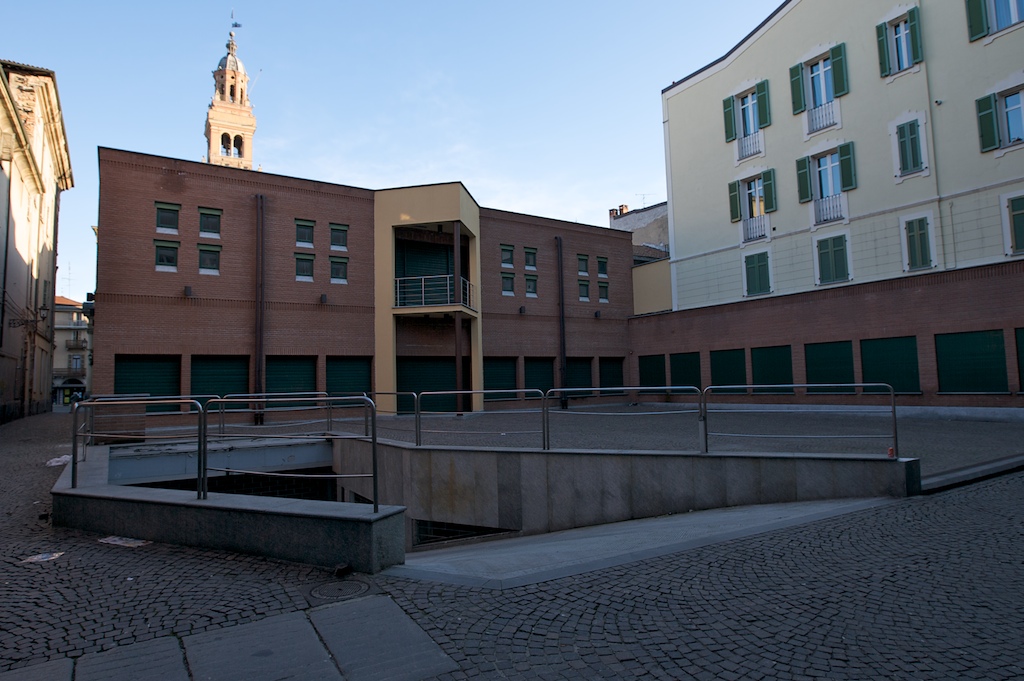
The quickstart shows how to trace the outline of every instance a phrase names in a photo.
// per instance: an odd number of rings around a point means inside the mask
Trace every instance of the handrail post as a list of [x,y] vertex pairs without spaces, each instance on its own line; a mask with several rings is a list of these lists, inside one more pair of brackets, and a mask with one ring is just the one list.
[[698,441],[700,452],[704,454],[708,454],[708,439],[707,416],[708,412],[707,403],[708,388],[706,388],[700,393],[698,420]]
[[370,417],[372,421],[371,441],[373,484],[373,497],[374,513],[379,513],[378,480],[378,463],[376,415],[376,407],[371,401],[369,405],[370,409]]
[[327,402],[328,416],[327,423],[328,427],[328,431],[333,430],[333,412],[332,414],[333,406],[333,401],[328,398]]
[[[364,437],[370,436],[370,407],[368,403],[364,402]],[[364,391],[363,398],[370,399],[368,395]],[[375,405],[374,410],[375,412]]]
[[891,399],[892,421],[892,438],[893,458],[899,459],[899,454],[897,428],[896,399],[894,388],[890,385],[888,385]]
[[421,393],[413,393],[414,397],[415,440],[416,446],[422,446],[421,427],[421,412],[420,397]]
[[550,450],[550,437],[549,424],[548,401],[548,397],[551,390],[550,389],[542,394],[542,449],[546,451]]
[[72,407],[72,443],[71,476],[71,489],[77,488],[77,480],[78,440],[77,426],[78,418],[78,403],[76,402]]

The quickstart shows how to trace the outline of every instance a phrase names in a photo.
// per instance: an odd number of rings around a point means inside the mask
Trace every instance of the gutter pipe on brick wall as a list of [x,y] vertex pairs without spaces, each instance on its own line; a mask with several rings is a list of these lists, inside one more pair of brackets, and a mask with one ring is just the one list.
[[[264,392],[264,345],[265,323],[264,317],[265,307],[265,196],[261,194],[256,194],[256,291],[255,342],[254,392],[260,394]],[[258,413],[255,417],[262,422],[262,414]]]
[[[556,235],[558,280],[559,302],[560,368],[560,376],[559,387],[566,388],[566,383],[567,368],[565,294],[564,285],[563,250],[562,237]],[[560,399],[560,405],[563,410],[568,408],[568,395],[562,391]]]

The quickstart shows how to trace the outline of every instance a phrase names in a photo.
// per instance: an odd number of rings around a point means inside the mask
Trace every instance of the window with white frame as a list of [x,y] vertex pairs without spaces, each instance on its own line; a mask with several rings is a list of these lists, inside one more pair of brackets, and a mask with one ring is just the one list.
[[744,255],[744,289],[747,296],[763,295],[771,292],[769,258],[768,250]]
[[976,100],[976,105],[981,151],[986,152],[1003,148],[1016,147],[1024,142],[1024,86],[1018,86],[1010,90],[999,93],[993,93]]
[[923,113],[911,113],[889,124],[895,181],[898,184],[908,177],[918,174],[928,175],[928,157],[925,130],[925,118]]
[[1007,210],[1005,216],[1008,235],[1009,255],[1024,255],[1024,196],[1016,196],[1014,197],[1006,197],[1006,206]]
[[848,258],[847,237],[844,233],[839,235],[822,237],[815,240],[816,260],[818,280],[818,284],[828,284],[849,281],[850,273]]
[[765,238],[769,235],[768,213],[773,212],[777,209],[774,169],[769,169],[758,175],[730,183],[729,187],[730,209],[730,218],[732,222],[742,222],[742,241],[747,242]]
[[1003,31],[1024,22],[1024,0],[966,0],[969,38],[972,42]]
[[813,203],[814,218],[813,224],[818,225],[848,219],[848,211],[845,193],[857,187],[853,143],[846,143],[824,153],[797,159],[798,198],[801,203]]
[[886,77],[906,70],[923,61],[923,52],[920,27],[920,9],[914,6],[904,15],[891,22],[880,23],[876,27],[876,36],[881,77]]
[[836,125],[841,121],[836,100],[849,92],[845,42],[831,48],[827,53],[791,67],[790,72],[791,97],[794,115],[805,113],[805,130],[809,135]]
[[763,144],[760,131],[771,123],[768,81],[763,79],[752,89],[737,95],[728,97],[723,100],[723,107],[726,142],[738,141],[737,152],[737,160],[763,153]]
[[933,264],[931,245],[930,222],[928,216],[922,216],[909,219],[905,219],[903,223],[904,269],[908,271],[930,269]]

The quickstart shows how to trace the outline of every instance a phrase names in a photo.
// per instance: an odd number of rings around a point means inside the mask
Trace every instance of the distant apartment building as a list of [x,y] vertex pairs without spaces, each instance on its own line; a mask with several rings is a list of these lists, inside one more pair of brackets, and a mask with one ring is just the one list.
[[53,358],[53,317],[59,194],[73,186],[73,181],[62,112],[54,73],[46,69],[0,60],[0,211],[0,398],[0,423],[22,416],[49,410],[51,403],[51,370]]
[[650,364],[676,384],[889,382],[912,403],[1019,405],[1024,376],[1024,321],[1019,302],[1024,296],[1024,14],[1017,0],[970,0],[963,2],[788,0],[727,54],[663,90],[669,198],[667,202],[673,313],[640,319],[630,326]]
[[69,405],[73,400],[80,399],[91,393],[91,328],[81,303],[61,296],[55,296],[53,312],[53,375],[52,392],[54,404]]

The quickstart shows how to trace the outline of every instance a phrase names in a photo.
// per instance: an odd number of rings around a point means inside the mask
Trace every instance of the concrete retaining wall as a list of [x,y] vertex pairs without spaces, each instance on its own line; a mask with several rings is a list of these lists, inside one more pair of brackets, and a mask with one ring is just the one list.
[[197,500],[195,492],[113,485],[107,484],[105,456],[90,452],[90,460],[79,465],[79,488],[70,488],[70,466],[65,470],[52,490],[54,524],[94,532],[190,546],[227,550],[328,567],[347,564],[357,571],[372,574],[392,565],[404,563],[405,532],[404,507],[382,506],[374,514],[372,505],[210,493],[207,500]]
[[[609,452],[514,450],[481,451],[465,448],[418,448],[397,443],[377,443],[381,502],[406,506],[408,520],[428,520],[504,529],[530,534],[720,507],[840,498],[901,497],[920,492],[919,460],[812,455],[746,454],[735,453],[707,455],[654,452],[624,453]],[[369,444],[353,440],[339,440],[335,442],[335,469],[342,473],[364,472],[371,467]],[[364,496],[371,494],[369,481],[345,480],[344,487]]]

